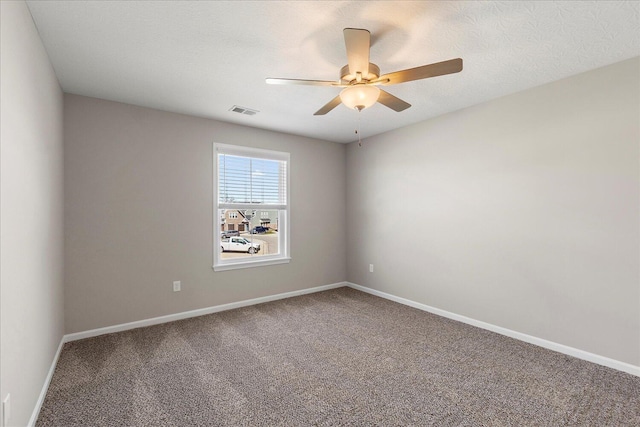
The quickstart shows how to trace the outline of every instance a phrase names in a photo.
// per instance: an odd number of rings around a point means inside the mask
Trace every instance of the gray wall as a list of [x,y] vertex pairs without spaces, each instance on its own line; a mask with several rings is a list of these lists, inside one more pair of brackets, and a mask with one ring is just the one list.
[[[348,281],[469,317],[635,365],[640,365],[640,293],[639,170],[640,112],[639,62],[636,58],[367,139],[362,148],[350,143],[347,152]],[[370,262],[375,266],[374,273],[367,272]]]
[[[96,99],[65,94],[64,126],[65,134],[65,286],[66,332],[71,333],[253,298],[340,282],[346,280],[346,246],[344,242],[344,227],[346,207],[345,170],[345,145],[311,139]],[[291,262],[287,264],[220,272],[213,272],[212,142],[244,145],[291,152]],[[172,280],[182,280],[182,292],[172,292]]]
[[1,1],[0,5],[1,53],[0,76],[1,105],[0,182],[0,228],[1,232],[0,265],[1,342],[0,395],[3,400],[7,393],[11,394],[11,425],[24,426],[29,420],[63,334],[63,146],[62,129],[63,95],[25,3]]

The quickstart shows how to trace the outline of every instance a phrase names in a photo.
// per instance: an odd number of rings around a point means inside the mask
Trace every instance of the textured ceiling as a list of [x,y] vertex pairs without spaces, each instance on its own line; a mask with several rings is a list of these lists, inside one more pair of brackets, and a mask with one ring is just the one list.
[[[312,114],[339,93],[339,88],[325,87],[265,85],[265,77],[335,80],[346,60],[342,29],[346,27],[366,28],[372,32],[371,60],[385,73],[459,57],[465,62],[461,73],[385,87],[387,91],[409,102],[413,107],[398,113],[378,104],[360,113],[360,125],[363,138],[585,71],[640,55],[640,2],[529,1],[472,1],[376,2],[354,1],[309,2],[281,1],[116,1],[27,1],[63,90],[67,92],[339,142],[353,142],[359,114],[341,105],[323,117]],[[229,112],[233,104],[259,110],[259,114],[251,116]]]

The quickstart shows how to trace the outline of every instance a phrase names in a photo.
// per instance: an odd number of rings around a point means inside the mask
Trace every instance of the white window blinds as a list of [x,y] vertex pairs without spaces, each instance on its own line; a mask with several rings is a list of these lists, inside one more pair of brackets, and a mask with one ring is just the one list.
[[259,205],[277,209],[284,209],[287,204],[287,163],[285,159],[266,158],[233,154],[218,150],[218,203],[221,208],[246,207],[250,208]]

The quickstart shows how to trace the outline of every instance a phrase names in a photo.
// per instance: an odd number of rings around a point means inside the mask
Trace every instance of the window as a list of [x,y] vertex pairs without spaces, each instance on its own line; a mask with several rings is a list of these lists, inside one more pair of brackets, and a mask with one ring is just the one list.
[[[215,271],[269,265],[289,262],[289,180],[288,176],[289,164],[289,153],[215,143],[214,148],[214,213],[214,263],[213,267]],[[231,230],[238,230],[240,236],[230,239],[226,238]]]

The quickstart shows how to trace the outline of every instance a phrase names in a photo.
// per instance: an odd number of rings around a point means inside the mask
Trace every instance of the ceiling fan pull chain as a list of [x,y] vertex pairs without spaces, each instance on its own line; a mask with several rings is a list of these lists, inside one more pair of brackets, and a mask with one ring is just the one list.
[[358,136],[358,146],[361,147],[362,147],[360,131],[360,116],[361,110],[358,109],[358,113],[357,118],[358,116],[357,123],[357,128],[355,131],[355,132]]

